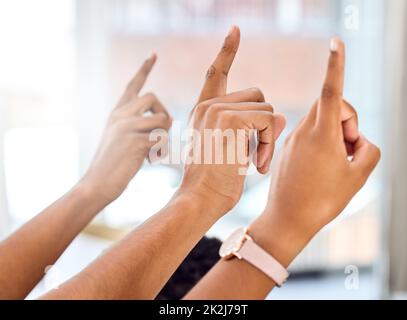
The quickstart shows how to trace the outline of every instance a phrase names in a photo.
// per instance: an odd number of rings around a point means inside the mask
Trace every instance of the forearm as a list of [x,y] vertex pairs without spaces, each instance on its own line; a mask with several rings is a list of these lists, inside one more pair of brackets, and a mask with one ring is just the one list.
[[163,287],[179,265],[190,251],[219,217],[215,212],[210,212],[191,198],[176,197],[162,210],[144,223],[118,244],[94,262],[82,272],[59,288],[45,295],[44,299],[153,299]]
[[0,299],[23,299],[42,278],[46,267],[54,264],[61,254],[76,236],[105,205],[88,189],[82,186],[77,186],[68,193],[23,226],[0,244],[0,264],[2,270],[0,274]]
[[[222,260],[183,298],[193,300],[197,299],[218,300],[257,300],[264,299],[274,287],[275,283],[261,271],[245,261],[236,258],[231,260]],[[284,225],[279,221],[273,221],[273,217],[264,214],[252,224],[250,228],[250,235],[256,243],[269,253],[286,268],[287,268],[304,247],[309,240],[304,237],[299,237],[298,233]]]

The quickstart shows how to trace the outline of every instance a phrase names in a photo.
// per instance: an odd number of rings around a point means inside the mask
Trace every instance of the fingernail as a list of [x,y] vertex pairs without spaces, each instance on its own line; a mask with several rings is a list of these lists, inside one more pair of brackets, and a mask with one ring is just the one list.
[[229,28],[228,36],[229,36],[233,33],[236,28],[236,26],[231,26],[230,30]]
[[330,47],[331,52],[337,52],[339,48],[339,40],[337,38],[333,38],[332,40],[331,38]]
[[258,168],[262,168],[264,165],[267,159],[266,157],[263,157],[263,159],[257,160],[257,166]]
[[266,167],[264,167],[265,163],[259,168],[263,168],[263,175],[267,175],[269,173],[270,169],[270,163],[268,163]]

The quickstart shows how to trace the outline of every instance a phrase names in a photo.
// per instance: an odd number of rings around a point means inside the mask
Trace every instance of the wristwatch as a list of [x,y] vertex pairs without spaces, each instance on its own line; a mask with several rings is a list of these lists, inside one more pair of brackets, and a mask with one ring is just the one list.
[[231,235],[222,245],[219,252],[220,256],[225,260],[229,260],[235,258],[246,261],[264,273],[274,281],[279,288],[289,277],[289,274],[285,268],[274,258],[267,252],[254,242],[254,240],[250,237],[248,228],[240,228]]

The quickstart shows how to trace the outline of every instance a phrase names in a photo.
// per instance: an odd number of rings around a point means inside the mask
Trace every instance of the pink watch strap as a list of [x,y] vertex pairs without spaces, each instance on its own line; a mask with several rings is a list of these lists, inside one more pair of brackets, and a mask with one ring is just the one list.
[[249,237],[244,243],[239,252],[242,258],[263,272],[268,276],[280,287],[285,282],[289,275],[286,269],[275,259],[268,253],[259,246]]

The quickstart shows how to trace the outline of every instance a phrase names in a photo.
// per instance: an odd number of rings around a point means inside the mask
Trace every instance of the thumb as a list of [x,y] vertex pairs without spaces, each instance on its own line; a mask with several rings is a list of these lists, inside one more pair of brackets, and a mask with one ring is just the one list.
[[275,113],[274,116],[274,121],[273,126],[275,141],[278,140],[278,139],[285,128],[286,126],[286,119],[284,115],[279,113]]
[[[261,150],[261,145],[259,146],[258,159],[258,171],[263,174],[265,174],[269,171],[271,163],[273,157],[274,147],[273,147],[271,153],[268,149],[266,153],[265,151],[267,150]],[[273,143],[278,140],[278,139],[285,128],[286,126],[286,119],[284,115],[279,113],[275,113],[274,116],[272,126],[273,137],[274,139]]]

